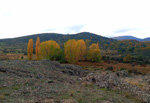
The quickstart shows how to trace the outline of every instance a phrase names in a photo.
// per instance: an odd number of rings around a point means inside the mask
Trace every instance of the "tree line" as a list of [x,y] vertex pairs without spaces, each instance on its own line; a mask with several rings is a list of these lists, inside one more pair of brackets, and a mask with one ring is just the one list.
[[[88,40],[84,41],[83,39],[79,40],[71,39],[64,43],[64,50],[61,49],[59,45],[56,41],[52,40],[41,42],[39,37],[37,37],[35,51],[36,56],[36,60],[47,59],[54,60],[62,62],[66,62],[66,61],[70,63],[74,63],[78,61],[85,61],[100,62],[101,60],[101,52],[98,43],[94,43],[89,46],[88,45]],[[28,46],[27,44],[27,49],[28,59],[31,60],[33,59],[33,39],[29,39]]]

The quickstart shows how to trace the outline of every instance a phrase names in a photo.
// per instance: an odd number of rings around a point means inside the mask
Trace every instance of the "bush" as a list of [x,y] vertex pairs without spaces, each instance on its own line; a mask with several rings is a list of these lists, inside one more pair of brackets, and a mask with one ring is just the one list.
[[143,74],[143,73],[135,69],[131,70],[128,70],[128,73],[139,74]]
[[90,50],[89,51],[87,57],[88,62],[89,61],[96,62],[100,62],[101,61],[101,57],[100,50],[98,49],[92,49]]
[[120,68],[120,71],[125,70],[124,68]]
[[62,63],[62,62],[66,62],[65,58],[65,54],[64,54],[63,50],[62,50],[59,48],[54,48],[52,49],[53,53],[51,53],[50,58],[50,60],[58,61]]
[[131,56],[129,53],[128,55],[123,58],[123,62],[126,62],[127,63],[131,62],[132,57]]
[[53,61],[57,61],[61,62],[61,63],[66,61],[65,58],[65,56],[63,50],[59,48],[60,47],[53,45],[55,44],[51,45],[53,44],[48,44],[48,42],[43,42],[42,46],[40,50],[40,59],[49,59]]
[[113,66],[108,66],[106,70],[114,71],[112,70],[114,70]]

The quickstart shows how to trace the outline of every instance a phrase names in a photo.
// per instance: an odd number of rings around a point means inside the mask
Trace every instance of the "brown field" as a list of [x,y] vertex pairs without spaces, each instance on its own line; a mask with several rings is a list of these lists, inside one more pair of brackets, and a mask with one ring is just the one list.
[[20,54],[10,53],[4,54],[6,53],[0,53],[0,60],[18,60],[26,58],[27,57],[23,55],[25,54]]
[[[13,53],[0,53],[0,60],[21,60],[22,59],[27,60],[27,55],[21,54],[17,53],[19,54]],[[33,56],[33,60],[36,60],[36,56],[34,54]]]
[[128,70],[136,70],[143,73],[150,73],[150,65],[146,65],[146,67],[142,67],[142,66],[138,64],[134,66],[131,65],[133,64],[125,63],[110,63],[104,62],[100,63],[88,62],[77,62],[76,64],[81,66],[85,68],[91,67],[92,68],[102,69],[106,69],[111,66],[113,67],[115,71],[120,70],[122,68]]

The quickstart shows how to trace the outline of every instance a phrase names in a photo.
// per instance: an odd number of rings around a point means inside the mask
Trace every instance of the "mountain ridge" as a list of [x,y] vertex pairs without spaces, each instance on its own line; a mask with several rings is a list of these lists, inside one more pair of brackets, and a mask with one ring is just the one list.
[[145,39],[137,38],[138,37],[127,35],[129,36],[120,36],[112,37],[112,39],[121,40],[131,40],[144,41],[150,41],[150,37],[144,38]]
[[109,38],[98,35],[93,33],[87,32],[79,32],[81,33],[73,34],[67,34],[51,33],[44,33],[36,34],[25,36],[15,38],[5,39],[1,39],[0,41],[0,45],[3,45],[3,47],[7,46],[22,48],[25,50],[28,42],[30,40],[28,39],[33,39],[34,45],[35,48],[35,44],[37,37],[39,37],[41,42],[51,40],[55,40],[60,46],[61,47],[63,48],[65,42],[71,39],[73,39],[80,40],[78,39],[88,40],[86,39],[90,40],[89,45],[93,43],[99,43],[100,47],[105,47],[102,45],[107,44],[108,44],[108,45],[115,41],[118,41],[110,38]]

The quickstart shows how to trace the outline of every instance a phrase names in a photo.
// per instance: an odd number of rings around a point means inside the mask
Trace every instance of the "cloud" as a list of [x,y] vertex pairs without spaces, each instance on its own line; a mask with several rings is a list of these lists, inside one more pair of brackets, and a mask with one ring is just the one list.
[[104,36],[111,37],[109,36],[127,35],[131,35],[144,38],[150,35],[150,22],[149,18],[150,18],[149,12],[150,8],[149,4],[149,0],[123,0],[125,1],[119,0],[73,0],[75,1],[69,0],[27,0],[0,0],[0,38],[5,38],[16,37],[25,35],[29,35],[37,33],[45,32],[66,33],[73,33],[85,31],[95,33]]
[[47,29],[40,31],[43,32],[48,32],[55,31],[57,29],[55,28],[49,28],[51,29]]
[[80,32],[81,30],[85,25],[76,25],[72,26],[65,28],[66,30],[66,32]]
[[120,29],[115,31],[114,32],[114,33],[118,33],[127,32],[131,30],[132,29]]
[[134,29],[130,28],[126,29],[125,28],[123,29],[119,29],[113,32],[116,33],[123,33],[131,31],[135,31],[139,29]]
[[52,28],[43,30],[40,32],[49,32],[62,33],[68,34],[68,33],[72,34],[70,33],[76,33],[81,32],[81,29],[86,25],[81,25],[83,24],[79,25],[75,25],[66,27],[56,28],[50,29]]

